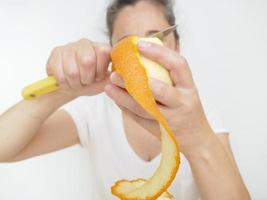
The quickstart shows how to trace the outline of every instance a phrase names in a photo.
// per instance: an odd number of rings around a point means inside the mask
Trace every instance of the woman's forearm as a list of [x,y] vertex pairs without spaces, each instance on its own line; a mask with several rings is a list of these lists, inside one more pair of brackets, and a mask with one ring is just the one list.
[[38,131],[40,127],[47,118],[61,106],[72,99],[69,96],[56,92],[41,97],[33,101],[27,101],[23,100],[15,105],[7,111],[0,116],[0,162],[7,161],[11,159],[21,151],[29,142]]
[[201,143],[199,147],[195,147],[191,149],[190,153],[185,155],[189,161],[191,168],[202,199],[205,200],[249,200],[250,198],[249,194],[245,186],[241,177],[238,169],[235,163],[228,153],[223,145],[215,134],[211,132],[207,138]]

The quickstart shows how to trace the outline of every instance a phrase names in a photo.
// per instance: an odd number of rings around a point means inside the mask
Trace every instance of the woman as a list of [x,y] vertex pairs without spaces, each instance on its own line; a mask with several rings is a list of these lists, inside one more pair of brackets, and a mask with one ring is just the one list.
[[[92,175],[93,191],[91,199],[112,199],[109,188],[117,179],[126,178],[149,177],[158,164],[160,151],[159,128],[156,122],[138,105],[133,100],[125,90],[122,79],[115,73],[110,74],[108,70],[111,46],[107,44],[101,44],[82,38],[80,41],[57,47],[52,52],[47,63],[47,73],[56,77],[60,85],[59,91],[41,97],[34,101],[21,101],[2,115],[0,119],[0,161],[9,162],[21,160],[42,154],[55,151],[76,144],[80,143],[89,150],[92,164]],[[159,102],[158,106],[161,111],[168,121],[181,148],[182,158],[179,172],[169,190],[178,199],[213,199],[241,200],[251,199],[240,175],[232,154],[227,133],[212,114],[204,111],[186,59],[179,54],[179,37],[175,31],[164,39],[164,47],[149,43],[139,42],[138,47],[140,52],[149,58],[159,63],[170,71],[174,86],[168,86],[161,82],[154,79],[150,80],[150,86],[155,98]],[[111,45],[115,44],[123,37],[134,34],[143,37],[165,28],[175,23],[171,2],[164,0],[117,0],[108,8],[107,19]],[[17,126],[12,126],[15,121]],[[63,109],[57,110],[64,105]],[[78,98],[82,96],[91,96]]]

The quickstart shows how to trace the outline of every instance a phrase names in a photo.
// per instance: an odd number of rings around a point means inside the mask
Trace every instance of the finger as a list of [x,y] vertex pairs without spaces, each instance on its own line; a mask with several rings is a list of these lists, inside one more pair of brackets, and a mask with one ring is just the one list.
[[102,79],[101,81],[97,82],[97,84],[88,85],[83,87],[83,88],[78,91],[80,91],[82,95],[87,94],[91,96],[94,95],[98,94],[103,92],[106,85],[110,83],[110,79],[108,74],[107,76]]
[[110,81],[114,84],[122,88],[126,88],[124,86],[124,81],[121,77],[117,72],[112,72],[110,77]]
[[133,112],[139,116],[144,117],[142,118],[152,119],[152,118],[137,102],[124,90],[112,84],[108,84],[107,86],[106,84],[105,90],[106,94],[112,99],[119,105],[128,109]]
[[66,90],[71,88],[71,87],[68,83],[67,79],[65,77],[62,66],[55,66],[54,69],[54,75],[56,79],[58,84],[59,84],[60,88]]
[[96,81],[98,81],[104,78],[105,77],[108,70],[108,67],[111,59],[110,56],[111,47],[109,45],[103,44],[96,44],[94,47],[94,48],[96,55],[97,60],[96,75]]
[[80,72],[76,62],[75,55],[72,45],[68,45],[63,53],[63,70],[68,83],[72,89],[78,89],[82,87],[82,84],[80,80]]
[[49,76],[53,76],[56,78],[58,85],[59,83],[60,88],[65,89],[69,89],[70,87],[64,75],[62,63],[62,57],[60,47],[56,47],[52,52],[47,62],[46,67],[47,75]]
[[157,105],[158,108],[160,112],[166,119],[169,123],[172,121],[177,121],[177,112],[179,112],[178,109],[180,108],[170,108],[163,105]]
[[160,130],[159,123],[153,119],[147,119],[139,116],[129,110],[129,109],[119,106],[124,112],[127,115],[131,118],[137,123],[147,130],[150,133],[155,136],[159,139],[160,139]]
[[81,83],[84,85],[88,85],[95,81],[95,75],[97,63],[96,59],[96,54],[91,44],[88,40],[81,40],[78,45],[78,48],[75,55],[76,55],[76,62],[79,68],[80,74]]
[[192,75],[190,69],[186,60],[176,52],[166,47],[156,44],[148,42],[143,41],[139,41],[138,44],[139,51],[146,57],[160,64],[171,72],[173,72],[177,75],[176,77],[172,77],[175,84],[175,85],[179,85],[181,87],[191,88],[194,85]]
[[178,90],[174,87],[167,84],[159,80],[151,78],[149,78],[149,84],[154,97],[156,100],[157,101],[164,105],[168,107],[177,107],[180,105],[179,98],[179,94]]

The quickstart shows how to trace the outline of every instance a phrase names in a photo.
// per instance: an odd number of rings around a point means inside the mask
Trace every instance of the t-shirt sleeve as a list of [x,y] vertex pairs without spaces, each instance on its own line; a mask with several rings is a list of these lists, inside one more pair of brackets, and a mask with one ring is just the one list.
[[223,121],[218,111],[215,106],[211,105],[208,105],[204,103],[204,105],[203,103],[205,113],[209,124],[215,133],[216,134],[228,133],[229,135],[229,132],[225,126]]
[[90,138],[90,131],[91,113],[93,112],[92,107],[93,109],[93,98],[91,97],[80,97],[63,106],[61,109],[65,111],[70,115],[74,122],[76,126],[81,146],[84,147],[88,147],[89,142]]

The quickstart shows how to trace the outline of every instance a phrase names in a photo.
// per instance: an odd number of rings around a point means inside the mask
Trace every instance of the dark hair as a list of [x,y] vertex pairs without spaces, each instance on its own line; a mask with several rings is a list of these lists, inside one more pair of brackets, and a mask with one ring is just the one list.
[[[141,1],[148,1],[155,4],[159,5],[162,8],[167,21],[168,21],[169,25],[175,25],[175,16],[173,10],[173,8],[174,4],[172,0],[113,0],[113,2],[109,5],[107,9],[106,20],[108,31],[108,33],[110,40],[113,33],[113,28],[114,22],[120,10],[127,6],[132,6]],[[174,32],[174,35],[177,40],[179,39],[179,36],[176,29]]]

